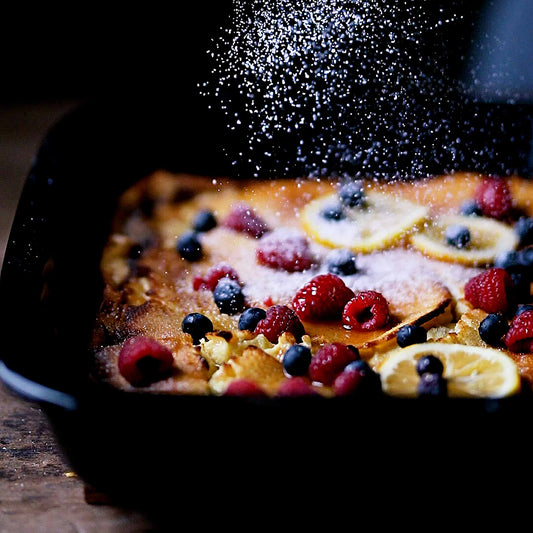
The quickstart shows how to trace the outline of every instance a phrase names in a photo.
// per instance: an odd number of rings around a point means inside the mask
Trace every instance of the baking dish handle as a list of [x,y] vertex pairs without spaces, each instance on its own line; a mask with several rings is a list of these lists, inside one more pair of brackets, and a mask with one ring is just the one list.
[[31,380],[12,370],[2,361],[0,361],[0,378],[6,386],[26,400],[59,407],[68,411],[75,411],[78,407],[78,401],[74,396],[48,387]]

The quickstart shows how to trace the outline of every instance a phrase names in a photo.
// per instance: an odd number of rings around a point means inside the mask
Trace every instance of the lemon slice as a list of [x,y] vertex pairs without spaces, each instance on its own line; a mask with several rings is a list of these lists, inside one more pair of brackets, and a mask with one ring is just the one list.
[[375,191],[368,191],[365,196],[365,206],[348,209],[344,211],[344,217],[337,221],[326,217],[322,214],[330,208],[337,206],[339,202],[336,193],[320,197],[307,204],[301,212],[301,223],[304,230],[312,239],[328,247],[341,247],[364,253],[386,248],[394,244],[417,226],[423,223],[428,214],[427,208],[410,201]]
[[517,367],[513,360],[502,352],[495,349],[476,346],[467,346],[460,344],[446,344],[435,342],[430,342],[408,346],[394,352],[382,364],[379,369],[384,392],[390,395],[404,397],[417,397],[417,388],[420,378],[416,370],[416,361],[423,356],[431,354],[439,358],[444,366],[444,376],[447,380],[448,386],[448,396],[454,397],[501,398],[517,393],[520,389],[520,379]]
[[[414,247],[426,255],[443,261],[460,263],[471,266],[492,264],[498,254],[517,248],[518,238],[512,227],[494,219],[479,217],[459,215],[440,216],[426,224],[423,230],[411,236],[411,242]],[[447,243],[445,235],[446,229],[452,226],[464,226],[470,231],[470,243],[461,249]]]

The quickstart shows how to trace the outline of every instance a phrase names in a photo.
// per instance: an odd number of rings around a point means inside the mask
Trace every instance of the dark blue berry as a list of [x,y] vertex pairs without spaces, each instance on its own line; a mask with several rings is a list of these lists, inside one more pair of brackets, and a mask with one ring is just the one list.
[[525,268],[521,269],[515,269],[509,272],[513,282],[513,289],[512,293],[515,302],[528,302],[531,297],[531,280],[529,275]]
[[418,395],[423,398],[434,397],[447,397],[447,381],[441,374],[425,373],[421,375],[417,388]]
[[312,356],[310,349],[305,346],[296,344],[288,348],[283,357],[282,364],[286,373],[292,376],[301,376],[307,374]]
[[518,254],[518,260],[528,274],[530,279],[533,281],[533,247],[528,247],[530,248],[525,248],[521,250]]
[[201,210],[196,216],[193,222],[193,229],[198,232],[206,232],[216,227],[217,225],[217,221],[214,214],[208,210]]
[[350,181],[345,183],[340,187],[338,191],[338,195],[340,200],[343,205],[350,208],[363,206],[365,202],[365,198],[364,189],[362,183],[355,181]]
[[491,346],[496,346],[500,345],[503,337],[509,330],[509,325],[506,319],[500,313],[491,313],[481,321],[478,330],[482,340]]
[[520,253],[514,250],[509,250],[501,253],[496,257],[494,262],[494,266],[500,268],[510,271],[517,268],[522,268],[521,259]]
[[426,329],[421,326],[415,325],[405,325],[400,328],[397,333],[397,342],[400,347],[405,347],[414,344],[423,343],[427,341],[427,333]]
[[416,366],[417,373],[421,376],[426,373],[442,375],[444,370],[443,364],[439,358],[433,355],[425,355],[418,359]]
[[206,333],[214,331],[213,325],[210,319],[206,316],[200,313],[190,313],[182,320],[182,328],[183,332],[190,334],[193,340],[193,344],[199,344],[201,339],[205,337]]
[[482,212],[480,208],[475,200],[468,200],[461,206],[460,213],[466,216],[482,216]]
[[358,388],[358,392],[381,392],[381,382],[379,374],[373,370],[367,362],[361,359],[359,359],[349,363],[344,369],[343,372],[356,372],[363,378]]
[[255,329],[259,321],[266,318],[266,310],[256,307],[251,307],[244,311],[239,319],[238,326],[239,330],[247,330],[253,332]]
[[346,216],[344,212],[344,209],[342,205],[338,204],[339,205],[333,205],[327,206],[320,211],[320,216],[328,220],[332,220],[336,221],[344,219]]
[[356,258],[355,253],[348,249],[335,249],[327,256],[327,267],[329,272],[338,275],[351,275],[357,273]]
[[182,258],[188,261],[193,262],[197,261],[201,259],[203,255],[203,251],[202,246],[197,236],[196,232],[190,231],[185,233],[178,239],[177,248],[178,253],[180,254]]
[[519,246],[525,246],[533,244],[533,217],[521,217],[515,224],[514,229],[519,239]]
[[517,316],[527,311],[533,311],[533,304],[522,304],[518,306],[516,312],[515,311],[515,316]]
[[471,235],[469,230],[466,226],[458,225],[451,225],[446,228],[445,235],[446,240],[449,245],[459,249],[466,248],[470,243],[471,239]]
[[240,284],[236,281],[229,278],[221,278],[214,289],[213,294],[214,300],[221,313],[232,315],[239,313],[245,308],[245,299]]

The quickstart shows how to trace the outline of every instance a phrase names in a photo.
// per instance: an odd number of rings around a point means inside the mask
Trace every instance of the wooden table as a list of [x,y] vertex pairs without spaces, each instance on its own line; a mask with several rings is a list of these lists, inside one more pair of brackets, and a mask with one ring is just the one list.
[[[134,510],[117,507],[100,495],[91,492],[66,463],[56,442],[45,415],[38,405],[23,400],[0,383],[0,531],[4,533],[123,532],[154,531],[158,528],[149,518]],[[37,149],[45,133],[56,120],[77,104],[69,101],[5,105],[0,105],[0,138],[2,142],[0,153],[0,261],[3,260],[5,246],[19,194]]]

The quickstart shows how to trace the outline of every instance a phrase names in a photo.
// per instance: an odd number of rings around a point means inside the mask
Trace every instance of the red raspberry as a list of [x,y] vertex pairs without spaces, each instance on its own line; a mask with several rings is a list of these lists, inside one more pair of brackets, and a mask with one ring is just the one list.
[[513,198],[508,184],[506,180],[502,178],[485,178],[478,187],[475,193],[475,200],[483,215],[487,217],[502,219],[509,215],[513,207]]
[[239,277],[236,271],[229,265],[222,263],[210,268],[204,277],[198,276],[194,277],[193,282],[193,288],[195,291],[200,290],[208,290],[213,292],[219,280],[224,277],[227,277],[234,280],[239,281]]
[[320,348],[312,359],[309,368],[309,377],[314,381],[320,382],[326,385],[332,384],[335,379],[349,363],[358,359],[359,355],[357,350],[344,344],[335,342],[327,344]]
[[252,207],[245,203],[238,203],[232,207],[224,223],[225,226],[239,232],[247,234],[256,238],[260,237],[265,233],[269,231],[269,229],[265,221],[258,215]]
[[133,385],[142,386],[161,379],[172,367],[174,360],[171,350],[161,344],[154,339],[142,336],[136,336],[126,340],[118,356],[118,366],[120,374]]
[[472,278],[466,283],[464,291],[466,300],[470,302],[474,307],[480,308],[489,313],[505,312],[509,307],[512,296],[513,284],[512,278],[507,271],[502,268],[493,267]]
[[360,292],[352,299],[347,303],[343,311],[342,318],[343,324],[351,329],[361,331],[373,331],[382,327],[388,322],[390,314],[387,300],[378,292],[369,290]]
[[334,274],[329,273],[317,275],[299,289],[293,299],[292,304],[300,319],[308,321],[334,319],[340,318],[345,305],[354,295],[353,291],[345,285],[342,279]]
[[275,305],[266,310],[266,317],[259,321],[253,333],[259,334],[262,333],[271,343],[277,343],[279,336],[286,332],[291,332],[299,343],[302,337],[305,333],[304,327],[300,321],[296,313],[288,307],[283,305]]
[[319,396],[319,393],[309,384],[305,378],[301,377],[293,377],[283,382],[279,387],[276,394],[277,397],[288,397],[311,396]]
[[510,328],[505,338],[505,344],[510,351],[517,352],[524,352],[531,353],[533,350],[533,311],[524,311],[518,315],[512,320]]
[[315,259],[309,248],[309,243],[305,237],[298,235],[284,235],[271,233],[262,238],[256,252],[256,256],[258,263],[274,269],[283,270],[289,272],[300,272],[311,269],[315,263]]
[[251,397],[267,397],[266,393],[255,381],[248,379],[241,378],[231,381],[223,394],[224,396]]

